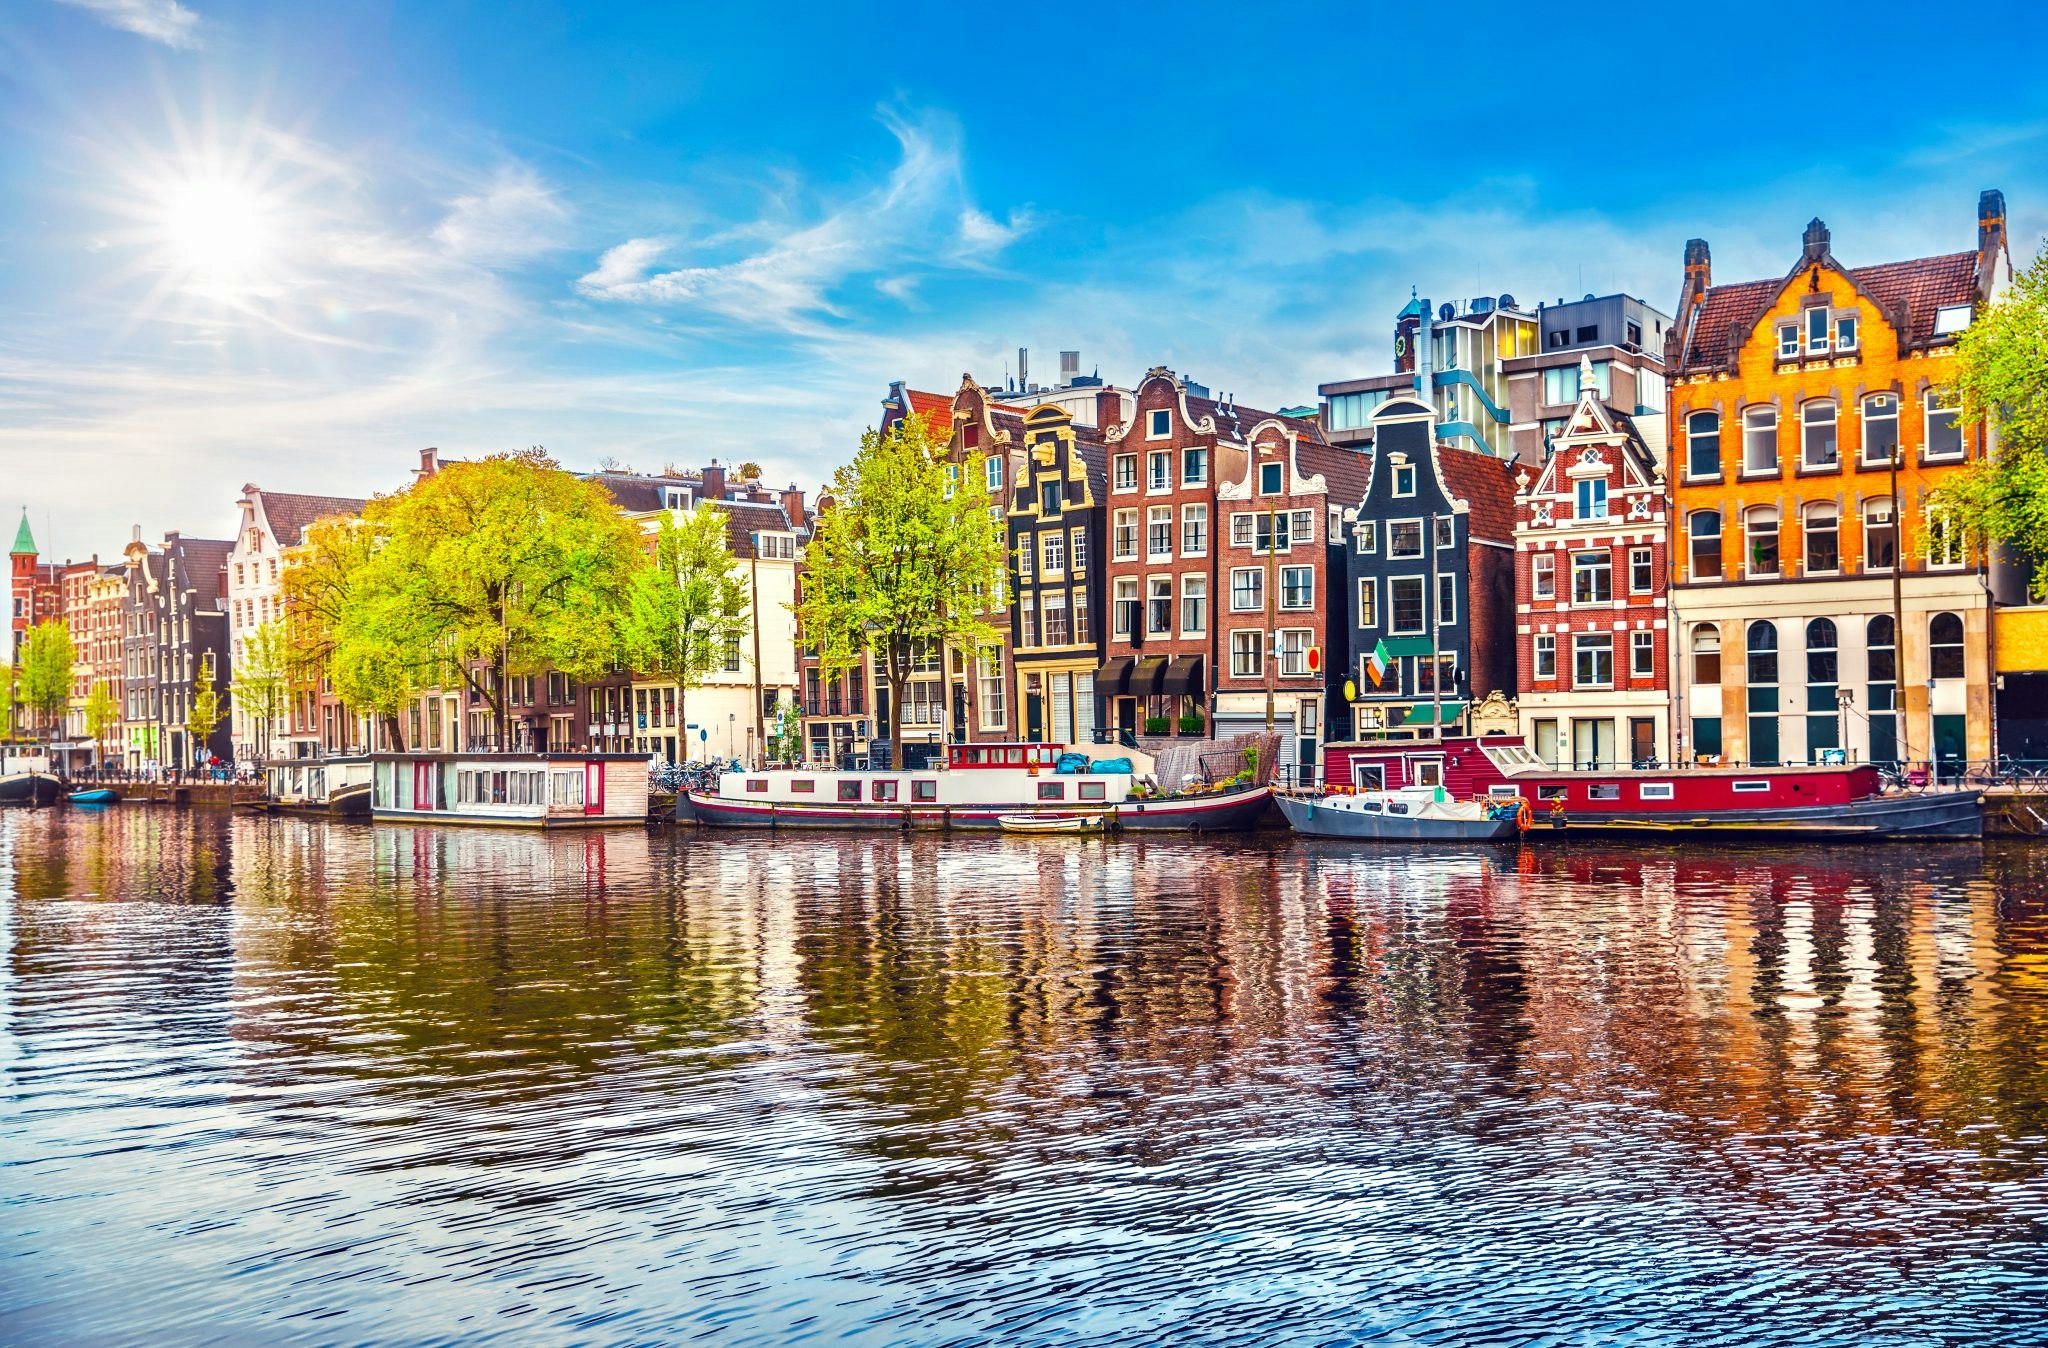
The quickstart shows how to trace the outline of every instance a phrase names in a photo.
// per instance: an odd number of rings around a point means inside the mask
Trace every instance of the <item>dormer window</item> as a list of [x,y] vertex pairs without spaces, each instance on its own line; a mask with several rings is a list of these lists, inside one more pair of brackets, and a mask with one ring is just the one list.
[[1972,306],[1966,304],[1939,307],[1935,314],[1934,334],[1938,336],[1959,333],[1969,327],[1972,317]]
[[1171,433],[1171,416],[1170,409],[1157,409],[1148,412],[1147,435],[1150,439],[1168,438]]

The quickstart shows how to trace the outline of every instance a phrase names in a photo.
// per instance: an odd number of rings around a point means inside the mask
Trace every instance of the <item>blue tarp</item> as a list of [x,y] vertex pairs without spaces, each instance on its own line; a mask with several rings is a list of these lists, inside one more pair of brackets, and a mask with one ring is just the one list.
[[1059,756],[1055,765],[1056,774],[1069,775],[1086,773],[1089,769],[1089,760],[1086,754],[1078,752],[1069,752]]
[[1127,757],[1095,761],[1088,769],[1091,773],[1104,774],[1119,773],[1128,774],[1133,772],[1133,761]]

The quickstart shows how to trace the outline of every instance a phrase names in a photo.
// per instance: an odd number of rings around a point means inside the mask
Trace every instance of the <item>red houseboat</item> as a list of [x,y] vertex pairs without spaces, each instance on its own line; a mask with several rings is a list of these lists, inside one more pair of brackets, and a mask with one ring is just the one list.
[[1876,769],[1868,764],[1803,766],[1576,771],[1553,768],[1532,753],[1518,735],[1375,742],[1326,745],[1326,778],[1331,784],[1378,790],[1440,785],[1456,797],[1523,798],[1531,807],[1536,834],[1583,831],[1658,836],[1701,834],[1769,840],[1878,840],[1908,838],[1977,838],[1982,836],[1981,792],[1967,790],[1886,794]]

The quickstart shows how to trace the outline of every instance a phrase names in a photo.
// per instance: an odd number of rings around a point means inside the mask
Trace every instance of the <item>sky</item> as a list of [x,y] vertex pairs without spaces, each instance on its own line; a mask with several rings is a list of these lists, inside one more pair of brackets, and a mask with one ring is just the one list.
[[1162,363],[1257,408],[1313,402],[1317,383],[1389,370],[1393,316],[1415,288],[1437,301],[1510,292],[1525,302],[1623,290],[1670,310],[1688,237],[1706,237],[1721,281],[1783,274],[1816,214],[1850,266],[1973,248],[1978,190],[2004,189],[2021,264],[2048,231],[2048,19],[2036,5],[1864,6],[1803,25],[1782,4],[1585,12],[1559,5],[1047,7],[449,3],[244,4],[241,0],[0,0],[0,514],[9,540],[24,505],[47,556],[116,556],[131,534],[231,535],[240,487],[359,496],[403,486],[422,446],[456,458],[541,444],[568,468],[759,461],[771,482],[817,487],[873,422],[891,380],[949,393],[964,373],[999,383],[1028,346],[1035,378],[1055,373],[1061,348],[1118,384]]

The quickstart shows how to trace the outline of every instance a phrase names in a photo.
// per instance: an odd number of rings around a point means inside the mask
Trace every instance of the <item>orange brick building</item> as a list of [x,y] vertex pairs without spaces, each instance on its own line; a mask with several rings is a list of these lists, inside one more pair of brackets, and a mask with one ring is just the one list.
[[1852,269],[1836,260],[1823,222],[1808,224],[1797,261],[1782,277],[1715,286],[1705,240],[1689,241],[1677,320],[1667,340],[1673,529],[1671,598],[1676,655],[1672,690],[1682,758],[1717,756],[1724,762],[1797,763],[1833,758],[1951,762],[1990,756],[1989,609],[1976,556],[1931,499],[1944,477],[1984,453],[1982,427],[1962,423],[1951,394],[1959,335],[2010,277],[2003,195],[1987,191],[1980,199],[1976,250]]

